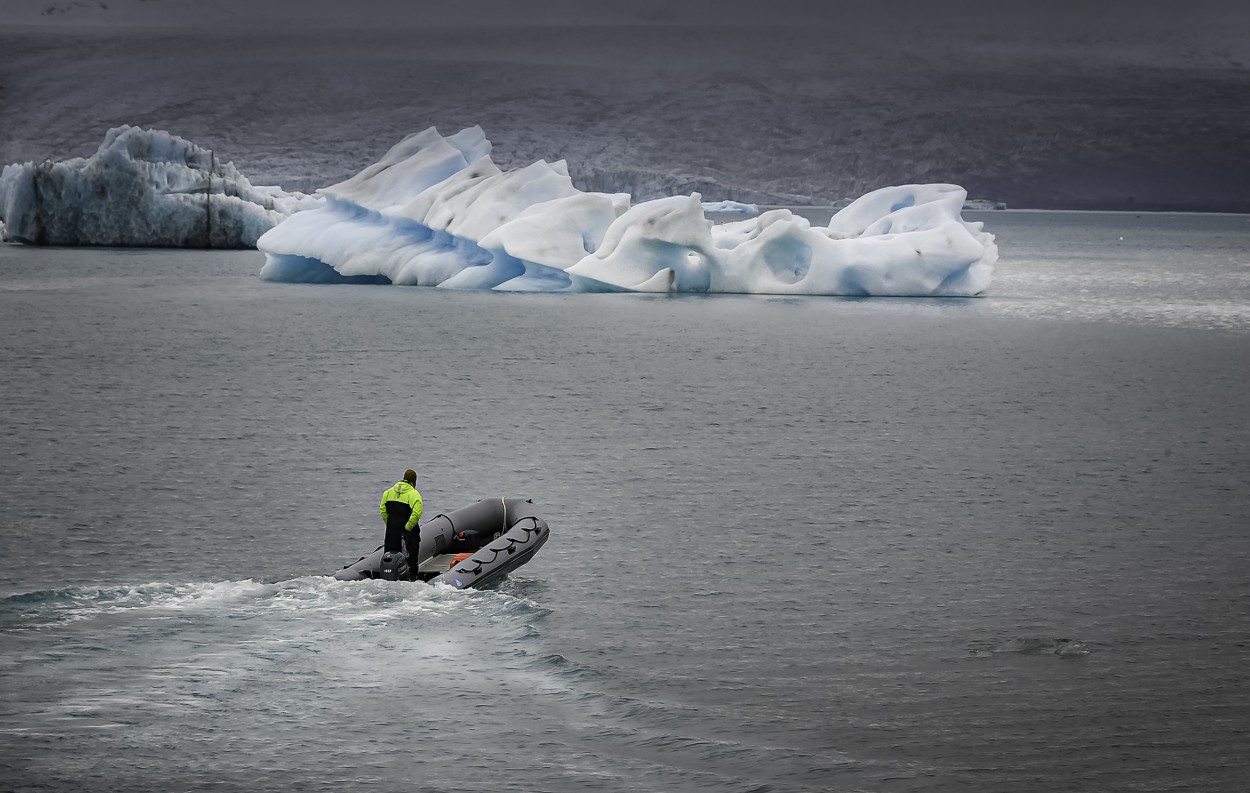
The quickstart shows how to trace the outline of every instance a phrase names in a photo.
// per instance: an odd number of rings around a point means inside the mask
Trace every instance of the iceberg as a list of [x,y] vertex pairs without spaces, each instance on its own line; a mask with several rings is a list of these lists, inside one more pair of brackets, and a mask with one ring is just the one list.
[[703,202],[703,208],[705,212],[712,213],[734,213],[748,215],[754,215],[759,213],[759,208],[757,204],[752,204],[729,200],[720,200],[722,201]]
[[254,248],[260,236],[293,213],[325,203],[320,198],[264,186],[254,186],[229,162],[221,163],[211,151],[163,131],[124,126],[109,130],[95,155],[65,161],[6,165],[0,175],[0,226],[9,240],[31,244],[227,248]]
[[539,162],[505,173],[490,160],[491,144],[479,126],[444,137],[433,127],[400,140],[382,159],[344,182],[320,190],[325,204],[291,216],[262,235],[256,245],[267,256],[260,275],[267,280],[318,283],[377,283],[510,291],[605,291],[819,295],[978,296],[987,291],[998,254],[993,235],[961,217],[967,191],[951,183],[882,187],[850,203],[821,228],[783,208],[747,219],[717,225],[707,218],[706,211],[724,211],[730,205],[702,202],[700,194],[661,198],[631,206],[628,194],[585,192],[574,187],[565,161]]

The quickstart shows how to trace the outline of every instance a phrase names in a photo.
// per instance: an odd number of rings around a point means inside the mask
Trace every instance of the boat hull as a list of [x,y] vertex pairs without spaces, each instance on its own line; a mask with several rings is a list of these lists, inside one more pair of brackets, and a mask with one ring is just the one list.
[[[495,583],[512,571],[529,561],[549,538],[550,530],[544,516],[529,498],[500,498],[484,500],[453,512],[436,515],[420,525],[416,570],[408,572],[409,578],[444,584],[460,589],[485,587]],[[382,578],[384,550],[380,548],[335,573],[335,579],[347,581]],[[468,555],[443,568],[443,560],[453,560]]]

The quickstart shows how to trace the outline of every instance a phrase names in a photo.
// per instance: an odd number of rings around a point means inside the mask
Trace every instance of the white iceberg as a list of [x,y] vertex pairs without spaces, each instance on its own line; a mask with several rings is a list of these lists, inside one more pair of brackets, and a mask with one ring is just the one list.
[[31,244],[232,248],[252,248],[262,234],[295,212],[324,203],[321,199],[272,187],[254,186],[229,162],[218,162],[214,153],[167,132],[126,126],[110,129],[96,153],[89,158],[6,165],[0,175],[0,216],[8,239]]
[[705,201],[702,205],[705,212],[712,213],[731,213],[749,215],[755,215],[759,213],[759,209],[758,204],[746,203],[730,200],[722,200],[711,202]]
[[274,281],[391,283],[449,288],[531,291],[717,292],[820,295],[977,296],[988,290],[998,252],[992,235],[960,217],[967,191],[953,184],[891,186],[865,195],[835,214],[826,227],[816,227],[786,209],[774,210],[746,220],[719,225],[708,221],[700,194],[663,198],[630,207],[628,195],[584,192],[573,186],[565,163],[539,161],[523,169],[503,173],[489,158],[490,144],[479,127],[471,127],[445,139],[432,128],[402,140],[378,162],[351,179],[322,191],[328,199],[324,206],[294,215],[261,237],[257,246],[267,255],[261,276]]

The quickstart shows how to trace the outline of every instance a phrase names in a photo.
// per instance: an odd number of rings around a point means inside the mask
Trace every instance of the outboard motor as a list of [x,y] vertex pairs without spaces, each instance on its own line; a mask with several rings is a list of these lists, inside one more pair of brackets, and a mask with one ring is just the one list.
[[382,556],[378,572],[378,578],[390,581],[409,580],[409,570],[406,553],[400,552],[385,552]]

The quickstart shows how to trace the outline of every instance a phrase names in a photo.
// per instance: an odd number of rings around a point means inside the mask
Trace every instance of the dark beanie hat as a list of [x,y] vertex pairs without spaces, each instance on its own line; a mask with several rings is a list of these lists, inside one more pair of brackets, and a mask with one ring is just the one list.
[[411,485],[415,486],[416,476],[416,472],[412,469],[408,469],[404,472],[403,479]]

